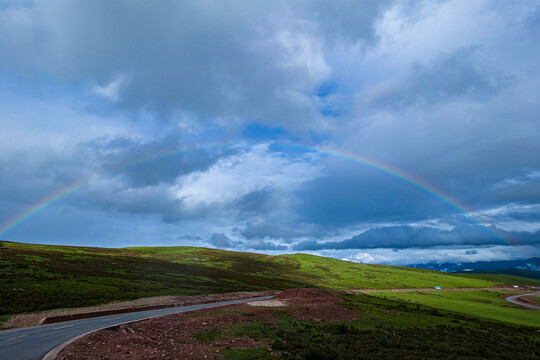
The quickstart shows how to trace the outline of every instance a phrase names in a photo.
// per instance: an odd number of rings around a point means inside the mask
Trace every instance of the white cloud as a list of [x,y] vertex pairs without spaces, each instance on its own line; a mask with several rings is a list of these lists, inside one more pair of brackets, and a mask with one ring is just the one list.
[[540,217],[540,204],[529,204],[509,203],[501,206],[493,207],[474,212],[471,215],[477,218],[484,219],[487,223],[496,224],[500,228],[507,231],[518,231],[535,232],[540,230],[540,224],[538,220]]
[[351,258],[344,258],[345,260],[358,262],[363,263],[376,263],[376,258],[372,255],[368,253],[364,252],[359,252]]
[[312,159],[307,157],[303,157],[299,159],[291,159],[277,153],[270,152],[267,145],[258,145],[244,152],[220,160],[205,172],[198,172],[189,174],[178,179],[178,184],[172,190],[176,198],[180,200],[189,211],[212,206],[223,206],[231,203],[252,192],[269,188],[275,190],[287,193],[297,189],[302,183],[311,180],[319,175],[319,168],[311,163]]
[[332,70],[325,60],[321,42],[315,37],[304,32],[300,32],[287,30],[283,30],[277,34],[277,40],[285,50],[283,53],[283,58],[280,63],[284,67],[298,74],[298,69],[302,69],[306,75],[306,79],[312,86],[329,78]]
[[378,264],[403,265],[433,263],[450,263],[513,260],[540,256],[540,249],[532,246],[518,246],[510,248],[507,246],[494,246],[490,247],[473,247],[422,249],[407,249],[396,251],[389,249],[377,249],[363,250],[359,252],[350,252],[344,257],[345,252],[340,252],[320,251],[323,255],[346,259],[350,261]]
[[496,11],[490,11],[487,5],[489,1],[475,1],[458,0],[442,2],[424,1],[418,3],[411,12],[400,6],[395,7],[386,13],[378,24],[376,30],[381,38],[381,44],[372,53],[368,54],[368,58],[374,56],[402,63],[409,63],[420,60],[428,60],[432,59],[442,52],[451,52],[455,49],[489,42],[497,37],[501,37],[505,32],[505,19]]
[[9,88],[9,83],[0,85],[0,106],[3,110],[0,114],[0,131],[2,138],[0,148],[4,153],[22,149],[26,152],[33,152],[39,147],[49,147],[60,153],[65,153],[67,147],[72,147],[85,141],[102,136],[139,138],[148,136],[148,132],[143,132],[126,119],[116,114],[96,114],[88,111],[84,96],[76,93],[77,100],[66,94],[54,92],[49,92],[45,95],[35,96],[28,96],[17,89]]
[[522,174],[505,179],[492,185],[493,188],[498,189],[503,188],[535,182],[538,182],[540,179],[540,170],[534,169],[528,169]]
[[[537,231],[540,197],[539,102],[538,0],[507,2],[498,0],[398,1],[369,0],[224,3],[220,0],[146,3],[122,1],[114,8],[103,2],[40,0],[22,2],[7,0],[0,7],[0,119],[0,163],[3,198],[32,203],[49,191],[122,160],[105,151],[83,151],[79,145],[104,137],[115,143],[135,143],[125,148],[125,158],[142,156],[153,148],[133,139],[162,139],[173,148],[186,144],[242,142],[243,126],[254,122],[292,132],[309,146],[323,141],[335,147],[389,163],[481,211],[474,215],[507,230]],[[207,155],[204,160],[166,159],[91,185],[82,195],[62,200],[72,205],[74,217],[83,205],[100,212],[100,219],[122,215],[136,223],[147,215],[145,238],[160,238],[166,232],[174,242],[181,230],[206,240],[212,233],[245,236],[238,249],[246,249],[248,240],[265,239],[251,244],[261,250],[305,240],[338,241],[380,225],[427,226],[450,230],[455,212],[399,180],[355,168],[351,163],[337,164],[342,160],[274,153],[265,145],[257,147],[241,146]],[[413,259],[439,259],[459,259],[464,256],[508,256],[494,248],[464,255],[455,249],[403,250],[397,253],[375,249],[342,255],[367,262],[399,261],[405,264]],[[43,232],[33,227],[36,238]],[[262,138],[273,138],[270,130]]]

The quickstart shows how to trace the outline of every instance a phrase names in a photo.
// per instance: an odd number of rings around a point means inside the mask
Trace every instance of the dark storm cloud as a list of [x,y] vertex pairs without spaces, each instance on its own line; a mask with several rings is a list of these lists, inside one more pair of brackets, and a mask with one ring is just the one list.
[[531,211],[509,211],[503,214],[492,216],[495,219],[501,221],[513,221],[511,220],[517,221],[536,222],[540,222],[540,209],[537,208]]
[[284,250],[288,250],[288,247],[287,247],[283,245],[274,244],[274,243],[258,239],[257,240],[253,240],[247,243],[246,246],[247,248],[255,250],[260,250],[262,251],[267,250],[274,251],[279,250],[283,251]]
[[481,61],[476,59],[475,54],[479,51],[478,47],[459,48],[451,53],[443,53],[427,64],[417,62],[412,65],[410,73],[402,79],[396,78],[390,81],[384,82],[360,96],[367,105],[378,107],[402,108],[418,102],[426,103],[455,101],[455,99],[464,99],[468,101],[481,101],[500,92],[505,85],[509,83],[510,79],[504,79],[498,74],[494,74],[490,71],[482,67]]
[[324,227],[333,227],[348,226],[355,223],[398,220],[411,220],[420,218],[441,216],[455,211],[446,204],[404,181],[400,179],[358,163],[336,159],[330,159],[325,175],[308,183],[301,191],[302,202],[298,207],[304,221],[312,223],[320,224]]
[[479,50],[474,47],[472,48],[458,49],[452,53],[440,55],[428,66],[418,63],[413,66],[412,79],[410,86],[409,94],[428,101],[443,100],[447,101],[457,97],[466,97],[471,100],[481,99],[495,94],[499,92],[504,84],[504,80],[484,69],[475,61],[475,52]]
[[508,232],[494,228],[489,230],[481,226],[475,225],[459,225],[450,230],[445,230],[427,227],[395,226],[372,229],[346,240],[334,242],[325,242],[309,241],[301,242],[293,246],[294,250],[349,249],[363,249],[386,248],[400,249],[413,248],[427,248],[439,246],[455,246],[508,245],[502,238],[506,239],[511,245],[523,245],[540,244],[540,230],[535,233],[525,232]]
[[300,2],[299,6],[301,13],[312,13],[309,17],[318,24],[320,34],[325,36],[326,40],[330,42],[336,39],[340,39],[353,44],[362,41],[372,44],[377,40],[377,36],[374,30],[374,20],[392,5],[397,2],[393,0],[363,1],[361,8],[355,0],[341,0],[335,1]]
[[119,182],[115,184],[106,184],[103,186],[93,186],[92,189],[80,194],[80,196],[72,201],[84,207],[109,211],[118,211],[131,214],[152,215],[158,215],[166,222],[177,222],[182,216],[182,212],[175,200],[168,194],[167,189],[162,187],[132,188],[126,187],[126,184]]
[[239,199],[231,206],[243,212],[250,213],[266,213],[270,211],[272,207],[276,205],[276,200],[274,197],[275,193],[272,189],[268,188],[264,188],[250,192]]
[[276,239],[282,239],[287,240],[293,238],[309,236],[310,237],[319,237],[328,234],[319,225],[299,222],[290,223],[283,219],[274,219],[268,218],[263,221],[258,221],[248,222],[243,229],[239,229],[239,233],[245,238],[250,240],[257,239],[271,238]]
[[[338,247],[383,246],[391,256],[410,257],[429,246],[498,244],[473,228],[459,226],[450,231],[405,226],[409,224],[459,225],[465,222],[448,201],[460,202],[491,224],[515,230],[502,234],[511,241],[536,244],[535,233],[517,233],[517,229],[538,230],[540,132],[538,15],[540,8],[535,0],[516,2],[490,1],[271,1],[230,2],[221,0],[169,2],[35,0],[26,2],[6,1],[0,7],[0,197],[6,204],[0,207],[1,222],[12,217],[58,191],[108,173],[52,205],[87,219],[105,219],[101,237],[115,239],[117,218],[125,222],[123,239],[164,238],[186,244],[218,240],[209,234],[231,236],[220,243],[242,250],[287,251],[287,245],[308,239],[314,242],[296,244],[304,248]],[[354,161],[271,145],[263,147],[273,140],[293,145],[326,147],[386,163],[440,193],[432,196],[405,180]],[[72,234],[85,227],[75,220],[58,230],[44,224],[27,231]],[[227,145],[161,157],[158,155],[209,142]],[[350,240],[325,244],[320,241],[338,237]],[[379,229],[390,224],[403,224],[404,228]],[[62,214],[52,211],[58,218],[54,225],[62,224]],[[505,256],[485,251],[486,258]],[[415,249],[391,252],[411,245]],[[369,227],[376,229],[351,237]],[[425,251],[434,255],[437,247]]]
[[227,248],[231,247],[233,243],[229,237],[222,233],[215,233],[211,235],[211,236],[207,241],[209,242],[208,243],[218,248]]
[[[7,54],[0,63],[23,74],[35,73],[60,78],[73,83],[96,83],[103,89],[102,93],[118,99],[118,106],[129,109],[145,109],[172,116],[176,110],[205,121],[217,118],[254,118],[264,122],[281,122],[296,129],[299,119],[311,122],[320,117],[308,96],[320,81],[329,76],[330,68],[326,65],[318,37],[346,36],[352,42],[373,42],[375,21],[390,1],[366,1],[361,8],[353,2],[269,2],[257,1],[244,2],[200,1],[136,3],[130,1],[102,2],[37,0],[21,7],[8,4],[0,14],[4,20],[0,28],[0,52]],[[17,22],[15,18],[23,18],[27,21]],[[109,93],[115,87],[118,94]]]
[[[212,151],[190,147],[187,152],[181,151],[186,147],[169,138],[152,140],[147,142],[126,138],[112,138],[104,137],[83,142],[74,147],[71,152],[60,154],[49,149],[33,152],[5,152],[6,158],[0,158],[0,192],[6,200],[31,206],[54,194],[59,194],[76,186],[74,191],[69,191],[69,196],[62,200],[78,207],[103,211],[118,211],[130,214],[157,215],[167,222],[175,222],[184,217],[196,217],[183,209],[180,201],[173,196],[171,189],[178,177],[198,171],[204,171],[219,159],[232,156],[238,151],[234,147],[222,148],[213,147]],[[11,181],[13,177],[19,178],[18,182]]]
[[43,148],[36,151],[5,151],[2,157],[0,157],[0,193],[3,199],[22,204],[30,204],[36,202],[40,199],[80,179],[88,176],[88,169],[85,163],[85,159],[78,159],[58,153],[49,148]]
[[183,145],[176,138],[170,138],[158,139],[148,142],[137,141],[129,138],[103,138],[95,139],[82,143],[80,151],[87,158],[92,158],[99,162],[103,172],[113,171],[124,176],[132,187],[142,187],[164,183],[172,183],[178,176],[196,171],[203,171],[218,159],[236,153],[234,148],[224,148],[213,147],[209,149]]
[[203,240],[203,237],[199,236],[200,235],[188,234],[183,234],[178,236],[177,235],[177,239],[182,240]]
[[[221,151],[215,147],[212,151],[193,149],[182,153],[183,146],[169,139],[159,139],[148,142],[143,142],[125,138],[100,138],[83,142],[74,147],[71,152],[59,153],[50,148],[23,151],[17,150],[4,152],[5,157],[0,158],[0,187],[16,201],[22,201],[26,198],[35,199],[63,188],[79,182],[102,176],[122,177],[130,187],[141,188],[172,182],[180,175],[205,169],[219,158],[233,154],[235,149],[225,149]],[[16,184],[11,180],[14,176],[20,179]]]
[[487,200],[496,201],[502,203],[520,202],[521,203],[540,203],[540,181],[534,181],[530,182],[505,186],[504,188],[490,189],[485,189],[478,194]]

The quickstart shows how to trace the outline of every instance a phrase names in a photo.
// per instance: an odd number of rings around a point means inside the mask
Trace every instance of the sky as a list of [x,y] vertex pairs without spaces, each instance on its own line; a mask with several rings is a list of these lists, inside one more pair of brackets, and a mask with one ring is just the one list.
[[359,262],[404,265],[526,259],[540,256],[540,24],[539,1],[484,0],[246,1],[211,0],[157,1],[0,0],[0,239],[32,243],[114,247],[135,246],[197,246],[272,254],[303,252]]

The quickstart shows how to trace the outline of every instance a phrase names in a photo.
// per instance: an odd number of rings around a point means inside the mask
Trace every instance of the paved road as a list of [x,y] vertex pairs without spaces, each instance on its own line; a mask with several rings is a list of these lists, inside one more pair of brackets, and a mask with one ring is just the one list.
[[511,296],[505,299],[508,301],[512,303],[526,307],[533,309],[540,310],[540,306],[537,306],[520,302],[515,299],[517,299],[522,296],[536,295],[540,295],[540,292],[535,292],[537,293],[530,293],[518,295]]
[[220,306],[259,300],[266,300],[272,298],[273,296],[262,297],[205,304],[138,312],[105,316],[32,327],[10,330],[0,331],[0,358],[3,360],[40,360],[51,350],[57,346],[77,336],[93,330],[152,317],[196,310]]

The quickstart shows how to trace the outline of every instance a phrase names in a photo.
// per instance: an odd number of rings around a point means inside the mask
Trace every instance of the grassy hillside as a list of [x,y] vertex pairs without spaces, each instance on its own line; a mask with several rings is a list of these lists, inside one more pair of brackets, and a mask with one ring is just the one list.
[[515,284],[521,286],[531,285],[532,286],[540,286],[540,279],[528,277],[523,277],[512,275],[493,273],[480,274],[478,273],[461,273],[458,275],[468,278],[480,279],[489,281],[493,281],[502,282],[506,284]]
[[[538,334],[538,317],[530,319],[528,326],[511,324],[492,320],[492,318],[461,314],[453,309],[449,311],[441,307],[410,303],[399,299],[382,298],[369,295],[346,295],[341,303],[355,313],[356,319],[350,322],[332,322],[295,319],[284,310],[276,309],[276,323],[272,324],[253,316],[250,325],[236,326],[209,339],[200,336],[194,337],[195,341],[204,342],[210,347],[221,339],[231,335],[241,334],[256,340],[266,339],[273,341],[270,352],[266,347],[224,350],[225,359],[276,359],[272,351],[281,352],[282,359],[485,359],[533,359],[540,349],[540,338]],[[519,313],[523,309],[511,309]],[[491,309],[499,309],[495,304]]]
[[302,254],[273,256],[190,247],[138,247],[115,249],[63,246],[38,245],[4,242],[0,250],[0,314],[11,314],[56,308],[95,305],[107,302],[159,295],[186,295],[313,286],[337,289],[428,287],[439,285],[445,287],[482,287],[501,283],[496,279],[484,279],[420,269],[354,263]]
[[[535,359],[540,352],[540,323],[534,311],[510,307],[507,314],[529,313],[531,318],[522,317],[530,326],[502,322],[487,318],[401,300],[379,297],[368,294],[331,294],[311,289],[296,297],[305,301],[289,301],[282,307],[253,307],[246,304],[199,313],[189,313],[132,324],[130,333],[124,333],[118,328],[104,330],[70,345],[59,357],[69,359],[121,358],[127,349],[133,359],[151,358],[158,347],[162,357],[189,359],[216,358],[216,353],[229,360],[248,359],[325,359],[338,360],[361,359],[464,359]],[[476,300],[476,309],[496,311],[506,310],[507,302],[491,303],[497,297],[475,291],[453,291],[458,299]],[[458,307],[469,306],[458,301]],[[176,344],[190,344],[183,348]],[[318,296],[314,303],[312,296]],[[441,292],[431,292],[441,296]]]
[[404,301],[408,303],[425,305],[435,308],[481,318],[488,320],[493,320],[529,326],[540,326],[540,312],[536,311],[532,311],[521,306],[512,304],[501,298],[501,295],[507,295],[508,293],[504,291],[485,290],[479,291],[474,290],[462,291],[442,291],[416,292],[406,292],[384,291],[370,292],[370,296],[375,296],[391,300]]
[[[515,276],[521,278],[529,278],[536,279],[540,280],[540,270],[527,270],[515,268],[509,269],[487,270],[458,271],[457,273],[470,274],[485,274],[504,275]],[[532,259],[536,260],[537,258]]]

